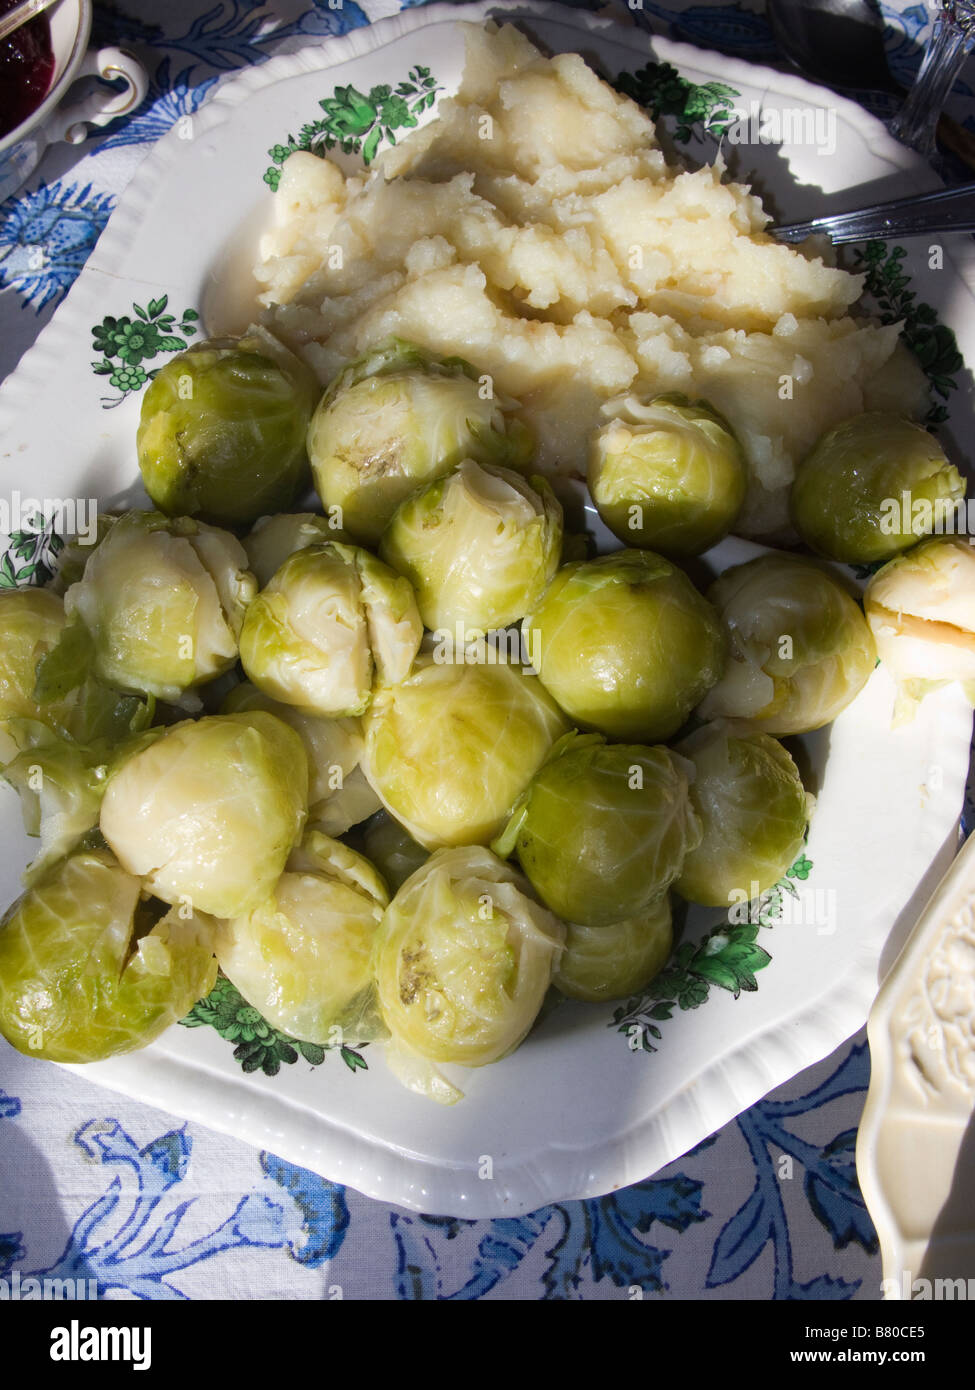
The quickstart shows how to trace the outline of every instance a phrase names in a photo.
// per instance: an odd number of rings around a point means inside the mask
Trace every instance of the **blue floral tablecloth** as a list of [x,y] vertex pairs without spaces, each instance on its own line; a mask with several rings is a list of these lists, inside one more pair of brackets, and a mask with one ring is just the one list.
[[[109,1092],[0,1044],[0,1279],[37,1275],[83,1279],[102,1297],[460,1299],[492,1298],[878,1299],[881,1275],[876,1236],[857,1187],[853,1150],[870,1067],[862,1035],[755,1106],[683,1158],[639,1184],[602,1199],[553,1205],[523,1217],[474,1222],[411,1214],[370,1200],[261,1151]],[[221,75],[323,36],[362,26],[401,8],[396,0],[345,0],[341,8],[299,0],[106,1],[95,5],[94,42],[128,47],[142,57],[151,77],[149,97],[136,115],[77,147],[56,147],[23,191],[0,206],[0,378],[12,370],[78,275],[135,168],[157,138],[201,103]],[[760,4],[660,4],[645,0],[632,11],[638,22],[677,38],[761,62],[779,59]],[[929,30],[921,5],[885,6],[888,55],[894,75],[909,84]],[[975,130],[975,94],[961,81],[948,109]],[[863,98],[879,115],[889,116],[896,102],[876,94]]]

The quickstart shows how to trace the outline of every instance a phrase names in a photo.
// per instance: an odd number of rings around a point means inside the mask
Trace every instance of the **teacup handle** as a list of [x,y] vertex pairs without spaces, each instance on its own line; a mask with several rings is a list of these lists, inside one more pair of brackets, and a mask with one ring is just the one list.
[[76,144],[86,139],[89,125],[102,126],[136,108],[145,97],[148,86],[147,74],[141,63],[129,53],[113,46],[87,52],[75,74],[74,80],[89,76],[96,76],[109,81],[121,78],[128,84],[123,91],[94,92],[77,102],[63,106],[56,111],[50,131],[50,138]]

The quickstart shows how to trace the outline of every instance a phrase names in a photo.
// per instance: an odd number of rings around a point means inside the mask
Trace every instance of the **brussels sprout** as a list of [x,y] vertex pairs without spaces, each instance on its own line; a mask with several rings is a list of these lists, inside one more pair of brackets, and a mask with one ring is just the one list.
[[290,507],[307,478],[306,430],[320,391],[309,369],[269,335],[252,333],[242,338],[201,342],[168,360],[157,372],[143,396],[137,440],[138,459],[145,489],[156,506],[168,515],[199,516],[218,525],[237,526],[249,524],[262,515]]
[[105,851],[81,851],[55,865],[11,907],[0,924],[0,1032],[17,1049],[29,1055],[67,1063],[96,1061],[145,1046],[188,1012],[214,985],[217,968],[212,949],[216,923],[174,908],[151,926],[141,899],[142,885]]
[[673,933],[669,898],[665,893],[639,916],[605,926],[589,927],[567,923],[565,948],[553,979],[554,986],[563,994],[573,998],[593,1002],[632,996],[642,992],[668,961],[673,944]]
[[338,507],[343,525],[355,539],[366,544],[376,544],[400,502],[423,483],[447,473],[464,458],[516,468],[529,461],[532,443],[525,427],[504,413],[515,404],[484,392],[472,367],[460,358],[438,358],[403,340],[390,339],[349,364],[332,382],[318,406],[308,429],[308,446],[316,487],[327,511]]
[[459,631],[462,641],[518,621],[537,603],[558,567],[562,534],[562,509],[548,485],[541,477],[532,477],[531,483],[510,470],[483,466],[465,459],[453,472],[426,485],[401,503],[384,533],[379,551],[384,560],[413,583],[422,620],[429,629]]
[[9,762],[22,750],[45,740],[47,734],[54,733],[87,743],[93,740],[121,738],[151,722],[153,706],[110,688],[90,675],[90,643],[67,624],[62,600],[48,590],[26,588],[0,591],[0,765]]
[[702,831],[690,802],[685,765],[666,748],[606,744],[602,736],[570,734],[559,742],[524,794],[502,836],[492,846],[502,856],[516,850],[522,868],[541,900],[564,920],[587,926],[606,926],[643,913],[677,879],[687,853],[699,844]]
[[777,882],[800,853],[809,816],[809,804],[796,765],[785,747],[767,734],[742,732],[731,726],[711,723],[678,744],[677,751],[694,765],[695,773],[690,786],[690,798],[703,830],[703,840],[689,852],[674,887],[686,899],[703,905],[722,906],[753,899]]
[[368,858],[374,862],[385,881],[394,892],[417,870],[425,863],[429,856],[427,851],[414,840],[403,826],[385,811],[381,811],[370,820],[361,833],[365,852]]
[[145,879],[147,887],[164,901],[179,905],[188,899],[196,908],[219,917],[237,917],[255,908],[270,892],[303,828],[307,804],[307,758],[299,735],[273,715],[259,711],[212,716],[171,726],[152,745],[127,760],[110,778],[101,807],[100,828],[106,841],[126,870]]
[[547,991],[564,937],[563,925],[529,896],[528,886],[515,871],[479,845],[438,851],[402,885],[386,912],[376,953],[376,975],[383,1017],[395,1041],[432,1062],[481,1066],[495,1061],[514,1050],[530,1030]]
[[960,681],[970,701],[975,705],[975,552],[966,537],[941,537],[924,541],[908,553],[889,562],[871,578],[864,600],[865,613],[881,659],[899,687],[894,722],[899,725],[914,717],[919,700],[930,691],[950,681]]
[[675,734],[704,693],[719,679],[724,666],[726,642],[715,612],[682,571],[662,557],[648,551],[624,550],[561,568],[535,611],[524,620],[523,633],[532,661],[544,685],[576,724],[597,729],[611,737],[653,743]]
[[483,643],[466,654],[478,658],[470,664],[439,663],[430,651],[422,652],[412,675],[400,684],[378,692],[364,721],[366,746],[361,765],[387,810],[426,848],[484,843],[499,833],[514,804],[548,754],[554,741],[568,729],[565,719],[539,681],[514,664],[488,664]]
[[229,692],[219,709],[222,714],[262,710],[274,715],[290,726],[301,737],[308,760],[309,776],[308,805],[310,819],[317,819],[341,792],[357,767],[362,754],[363,736],[360,721],[356,718],[330,718],[313,714],[279,702],[266,695],[249,682],[242,682]]
[[632,394],[606,403],[601,413],[608,420],[595,435],[590,452],[588,478],[593,500],[603,521],[623,543],[679,556],[698,554],[720,541],[731,529],[744,502],[747,484],[747,465],[743,451],[729,423],[705,401],[691,401],[677,393],[658,396],[645,403]]
[[843,421],[826,432],[798,468],[791,492],[792,522],[810,548],[829,558],[850,563],[869,563],[886,559],[913,546],[920,536],[948,527],[966,490],[965,482],[928,430],[900,416],[870,411]]
[[333,541],[343,542],[348,539],[343,531],[328,518],[315,513],[282,513],[260,519],[243,542],[250,569],[261,588],[265,588],[275,573],[291,555],[312,545]]
[[[130,512],[119,518],[87,562],[82,579],[68,590],[64,602],[67,617],[79,620],[91,640],[90,661],[97,677],[127,691],[142,692],[177,702],[186,691],[231,669],[237,658],[237,643],[246,607],[256,592],[256,582],[246,567],[246,554],[232,535],[187,518],[168,519],[151,512]],[[74,644],[59,654],[57,666],[72,667]],[[69,639],[77,644],[77,631]]]
[[746,721],[750,730],[780,735],[808,732],[831,722],[864,686],[876,662],[874,642],[859,606],[836,579],[813,562],[790,555],[769,553],[725,571],[709,590],[708,597],[717,608],[730,635],[730,656],[723,679],[704,697],[698,713],[705,720],[723,718]]
[[366,1041],[382,1033],[373,987],[372,952],[389,898],[383,882],[368,861],[326,835],[308,831],[271,892],[255,909],[224,924],[215,946],[220,967],[244,997],[267,1021],[291,1036],[307,1042],[336,1045]]
[[408,675],[422,638],[422,626],[410,584],[364,550],[332,542],[308,547],[290,556],[247,611],[240,640],[240,657],[246,674],[257,687],[278,700],[324,715],[353,716],[363,713],[371,701],[374,681],[393,684]]

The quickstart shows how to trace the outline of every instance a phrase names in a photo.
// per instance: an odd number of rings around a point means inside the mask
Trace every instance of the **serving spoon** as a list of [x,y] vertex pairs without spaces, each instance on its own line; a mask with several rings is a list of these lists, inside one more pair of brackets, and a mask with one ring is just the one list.
[[57,0],[24,0],[0,18],[0,41],[6,38],[29,21],[54,5]]
[[815,234],[825,234],[836,244],[877,238],[904,237],[952,232],[975,232],[975,182],[958,187],[910,196],[842,213],[820,217],[806,222],[768,228],[777,240],[793,243]]

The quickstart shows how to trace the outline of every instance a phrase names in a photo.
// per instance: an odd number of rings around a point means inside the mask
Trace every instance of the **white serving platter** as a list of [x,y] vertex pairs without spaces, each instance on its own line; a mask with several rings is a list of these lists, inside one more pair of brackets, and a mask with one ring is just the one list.
[[[642,1178],[677,1157],[790,1076],[829,1053],[865,1021],[880,977],[953,854],[968,765],[971,711],[955,688],[931,696],[912,725],[891,731],[892,684],[881,668],[833,727],[805,741],[819,803],[802,863],[777,898],[769,900],[754,943],[772,956],[738,995],[714,983],[694,1008],[651,1000],[629,1020],[614,1021],[613,1008],[566,1003],[549,1014],[514,1056],[465,1078],[466,1100],[447,1111],[400,1088],[375,1045],[362,1054],[369,1066],[352,1070],[332,1051],[318,1067],[302,1059],[272,1075],[241,1070],[230,1043],[210,1027],[174,1028],[148,1050],[79,1070],[95,1081],[265,1148],[377,1198],[418,1210],[473,1218],[521,1213],[553,1201],[604,1193]],[[4,491],[45,498],[95,498],[104,507],[140,501],[134,447],[140,395],[92,372],[92,328],[108,316],[137,318],[134,305],[185,321],[184,310],[229,314],[227,287],[268,207],[268,150],[316,113],[338,86],[394,85],[421,64],[447,94],[458,86],[464,58],[464,24],[504,10],[485,5],[423,7],[269,61],[222,82],[187,128],[170,131],[141,166],[73,290],[0,393]],[[834,114],[837,138],[830,156],[808,145],[740,146],[728,154],[790,220],[925,186],[932,175],[860,108],[795,78],[658,39],[582,11],[523,5],[529,33],[550,50],[578,50],[610,74],[654,61],[671,63],[693,84],[717,81],[735,88],[737,109],[805,106]],[[965,244],[945,247],[944,268],[925,277],[921,294],[954,330],[965,357],[975,360],[972,269]],[[13,792],[0,794],[0,898],[14,900],[30,852]],[[754,547],[731,540],[707,557],[715,569],[748,557]],[[717,924],[715,914],[691,917],[687,939],[693,942]],[[915,248],[903,263],[916,278],[925,273],[927,248]],[[960,382],[951,419],[964,422],[972,397]],[[687,146],[691,159],[713,158],[714,144],[695,136]]]

